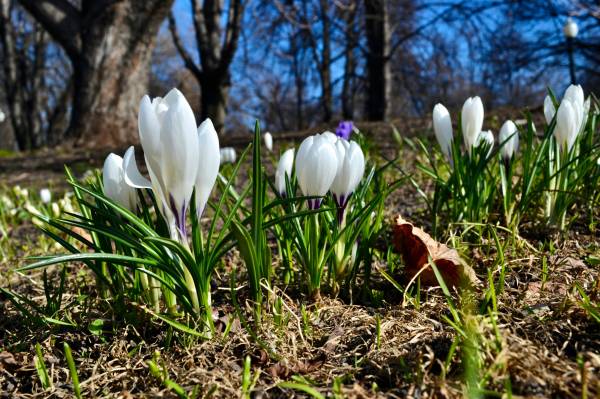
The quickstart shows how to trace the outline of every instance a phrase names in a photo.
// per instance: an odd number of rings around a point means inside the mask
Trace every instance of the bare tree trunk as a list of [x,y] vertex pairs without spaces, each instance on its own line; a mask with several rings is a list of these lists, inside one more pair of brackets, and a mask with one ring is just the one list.
[[2,50],[3,78],[4,93],[7,101],[10,122],[17,146],[20,151],[33,149],[45,144],[45,135],[42,118],[43,96],[45,92],[44,79],[45,55],[48,43],[47,35],[37,24],[27,21],[24,14],[18,14],[13,22],[13,0],[0,0],[0,46]]
[[342,110],[343,118],[350,120],[354,118],[354,85],[356,62],[354,54],[354,50],[357,44],[357,32],[355,27],[356,21],[356,12],[357,4],[353,1],[348,7],[346,12],[345,31],[345,39],[344,56],[345,60],[342,90]]
[[224,125],[226,114],[226,109],[230,84],[229,74],[227,72],[226,77],[219,73],[212,77],[208,74],[203,74],[200,80],[201,94],[201,120],[204,120],[209,117],[219,132],[222,129]]
[[367,97],[365,105],[365,114],[368,120],[387,120],[391,107],[391,77],[390,54],[390,33],[387,9],[387,0],[365,0],[366,33],[368,50],[366,58],[367,78],[368,82],[367,86]]
[[328,0],[320,0],[320,14],[323,32],[322,47],[322,58],[320,72],[322,88],[323,121],[327,122],[331,121],[333,114],[333,99],[331,79],[331,41],[330,22],[328,14]]
[[302,130],[305,126],[303,113],[304,107],[304,87],[305,83],[302,74],[302,69],[298,41],[301,40],[301,34],[298,32],[294,32],[290,38],[291,45],[292,68],[292,72],[294,76],[295,92],[296,102],[295,100],[296,116],[296,126],[297,130]]
[[67,0],[18,0],[44,27],[63,48],[69,57],[73,67],[73,106],[68,135],[87,145],[100,144],[121,144],[137,140],[137,108],[146,86],[149,63],[156,34],[171,6],[173,0],[151,0],[147,1],[127,0],[82,0],[80,10]]
[[192,16],[200,65],[197,64],[184,46],[179,36],[174,15],[169,14],[169,27],[175,46],[183,60],[186,67],[195,77],[200,87],[201,95],[201,119],[211,118],[217,131],[221,132],[224,126],[229,89],[231,84],[229,69],[234,57],[241,26],[241,20],[243,9],[242,0],[230,0],[227,12],[227,20],[224,32],[221,26],[221,20],[224,10],[224,0],[204,0],[202,5],[199,0],[191,0]]

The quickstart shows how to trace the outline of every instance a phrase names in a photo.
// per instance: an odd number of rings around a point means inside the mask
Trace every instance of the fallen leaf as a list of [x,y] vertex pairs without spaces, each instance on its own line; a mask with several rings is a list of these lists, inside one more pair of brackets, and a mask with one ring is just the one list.
[[[405,274],[408,279],[413,278],[427,263],[430,256],[442,276],[447,286],[479,285],[479,281],[472,268],[463,261],[456,250],[434,240],[429,234],[402,218],[402,216],[398,216],[394,228],[394,243],[397,250],[401,253],[405,263]],[[419,274],[421,284],[431,286],[438,285],[438,281],[432,268],[428,266]]]

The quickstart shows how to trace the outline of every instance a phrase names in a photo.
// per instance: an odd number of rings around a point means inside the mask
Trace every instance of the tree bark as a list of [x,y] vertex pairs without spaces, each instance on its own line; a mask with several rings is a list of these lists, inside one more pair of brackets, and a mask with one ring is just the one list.
[[329,2],[326,0],[320,0],[320,15],[323,33],[322,46],[322,59],[320,71],[322,86],[323,121],[327,122],[331,121],[333,114],[333,99],[331,79],[331,42],[330,21],[327,11]]
[[3,79],[4,93],[7,101],[9,118],[18,151],[35,149],[46,143],[46,135],[42,118],[46,88],[44,81],[44,72],[48,39],[47,34],[35,23],[28,21],[24,14],[17,12],[13,13],[13,2],[9,0],[0,0],[0,47],[2,51]]
[[295,100],[296,126],[297,130],[301,130],[305,127],[304,114],[304,91],[305,81],[302,72],[301,60],[298,41],[302,39],[299,32],[295,32],[290,38],[292,54],[291,53],[292,61],[292,71],[294,78],[296,102]]
[[73,68],[73,107],[67,136],[87,145],[118,145],[137,141],[137,110],[139,102],[145,91],[151,54],[157,32],[168,12],[173,0],[151,0],[147,1],[125,0],[82,0],[80,10],[65,0],[20,0],[21,4],[35,17],[63,48],[69,57]]
[[226,109],[230,85],[229,73],[224,76],[220,74],[211,75],[204,73],[200,79],[201,95],[201,121],[210,118],[218,132],[221,131],[224,125],[226,114]]
[[194,29],[199,61],[199,65],[184,46],[179,36],[174,15],[169,14],[169,27],[175,46],[183,60],[186,67],[195,77],[200,87],[201,97],[201,121],[210,117],[217,132],[221,132],[224,126],[229,89],[231,84],[229,69],[234,57],[241,27],[241,20],[243,9],[242,0],[231,0],[227,12],[227,21],[224,31],[221,27],[221,19],[224,9],[224,0],[204,0],[202,5],[199,0],[191,0],[191,5]]
[[390,33],[387,9],[387,0],[365,0],[365,10],[367,45],[366,65],[367,73],[367,98],[365,104],[365,115],[368,120],[388,120],[391,107],[391,76],[390,53]]

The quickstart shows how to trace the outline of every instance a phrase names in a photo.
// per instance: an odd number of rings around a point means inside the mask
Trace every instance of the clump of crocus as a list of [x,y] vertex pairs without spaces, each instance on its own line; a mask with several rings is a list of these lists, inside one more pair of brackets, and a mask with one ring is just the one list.
[[[150,181],[141,175],[136,164],[133,147],[126,152],[123,162],[123,168],[125,172],[125,180],[131,187],[152,189],[159,205],[160,211],[168,223],[172,238],[188,247],[186,225],[186,216],[194,190],[195,193],[196,218],[200,219],[217,177],[220,163],[220,153],[218,136],[210,119],[207,119],[197,128],[194,113],[183,95],[178,89],[173,89],[163,98],[158,97],[151,100],[147,95],[141,100],[138,118],[140,139],[143,148]],[[183,268],[185,283],[195,310],[199,311],[200,307],[195,282],[188,268]],[[210,307],[210,292],[208,291],[203,299],[206,307]]]

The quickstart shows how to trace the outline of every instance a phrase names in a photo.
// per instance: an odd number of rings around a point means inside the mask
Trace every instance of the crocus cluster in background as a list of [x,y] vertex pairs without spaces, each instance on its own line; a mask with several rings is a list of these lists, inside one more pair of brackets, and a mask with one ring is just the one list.
[[[585,100],[583,90],[580,85],[571,85],[566,90],[557,112],[552,98],[548,95],[544,100],[544,113],[547,124],[550,125],[556,115],[556,127],[554,131],[554,137],[561,147],[570,151],[577,137],[585,126],[590,106],[590,99]],[[496,140],[491,130],[482,130],[484,119],[484,106],[479,96],[467,98],[462,108],[461,117],[461,129],[465,150],[470,154],[473,147],[485,144],[493,147]],[[450,160],[453,137],[453,131],[450,113],[442,104],[438,103],[434,107],[432,115],[435,136],[443,154]],[[518,131],[514,122],[509,120],[503,124],[498,137],[499,144],[503,144],[501,151],[503,158],[510,159],[518,149]]]
[[[517,123],[510,120],[505,121],[500,129],[497,140],[491,130],[484,130],[484,108],[480,97],[467,98],[462,108],[459,130],[463,140],[462,147],[455,143],[450,112],[441,104],[435,104],[432,115],[434,132],[441,151],[450,164],[449,177],[439,176],[446,189],[445,201],[451,203],[453,219],[484,222],[494,206],[494,186],[498,183],[492,171],[495,167],[493,154],[498,153],[504,167],[500,172],[506,222],[516,228],[521,215],[526,212],[528,207],[535,207],[534,201],[543,193],[546,200],[544,211],[548,223],[564,229],[567,223],[566,214],[576,203],[577,190],[590,191],[581,185],[581,178],[586,174],[595,174],[595,165],[590,165],[589,159],[597,160],[598,156],[593,145],[593,126],[589,135],[586,131],[590,109],[590,98],[586,99],[581,85],[570,85],[559,102],[550,94],[545,97],[543,105],[546,128],[539,136],[531,119],[518,121],[524,130],[520,131]],[[513,165],[519,146],[521,134],[527,134],[527,153],[520,160],[519,176],[515,183],[522,186],[513,189]]]

